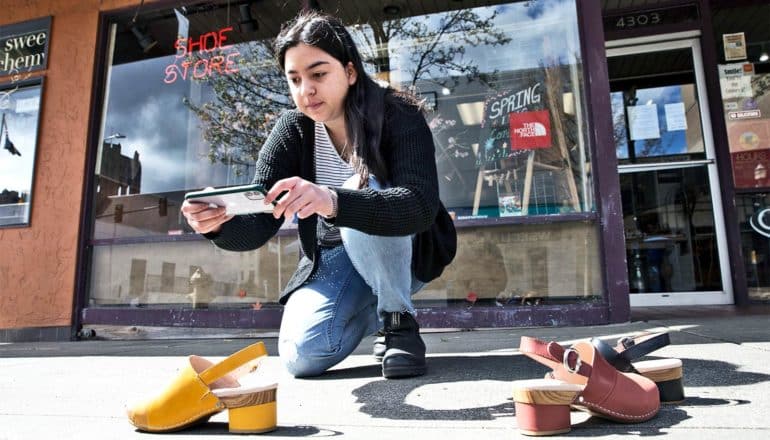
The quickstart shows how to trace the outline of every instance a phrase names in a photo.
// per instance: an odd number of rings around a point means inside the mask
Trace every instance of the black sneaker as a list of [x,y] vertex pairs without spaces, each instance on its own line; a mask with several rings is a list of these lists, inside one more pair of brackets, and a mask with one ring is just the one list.
[[385,332],[385,343],[386,349],[382,361],[382,371],[385,378],[410,377],[424,375],[427,369],[425,358],[425,345],[419,333],[419,327],[413,316],[409,313],[389,312],[384,316]]
[[377,362],[381,362],[383,358],[386,351],[385,336],[385,332],[383,328],[376,333],[376,337],[373,343],[373,356]]

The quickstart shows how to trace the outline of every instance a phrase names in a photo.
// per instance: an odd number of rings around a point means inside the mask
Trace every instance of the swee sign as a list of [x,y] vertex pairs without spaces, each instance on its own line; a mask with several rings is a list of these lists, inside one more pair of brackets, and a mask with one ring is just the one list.
[[51,17],[44,18],[0,27],[0,76],[14,75],[46,69],[47,65],[47,60],[51,21]]

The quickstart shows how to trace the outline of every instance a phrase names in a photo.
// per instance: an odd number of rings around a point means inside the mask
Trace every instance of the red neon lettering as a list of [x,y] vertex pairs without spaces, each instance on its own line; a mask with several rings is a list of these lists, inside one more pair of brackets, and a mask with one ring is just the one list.
[[[218,40],[217,33],[213,32],[210,32],[200,36],[200,43],[201,51],[205,52],[209,52],[215,50],[218,46]],[[208,41],[213,38],[213,45],[209,48]]]
[[187,55],[187,39],[181,38],[180,38],[175,41],[174,48],[176,49],[176,53],[175,57],[177,58],[181,58]]
[[221,56],[222,55],[218,55],[212,57],[209,62],[209,74],[215,70],[219,72],[221,75],[222,71],[222,66],[225,62],[225,57]]
[[232,57],[236,57],[240,55],[240,53],[236,51],[231,53],[226,56],[225,71],[227,73],[236,73],[240,70],[237,67],[237,66],[236,62],[231,59]]
[[182,79],[185,80],[187,79],[187,76],[188,70],[193,61],[187,60],[182,63],[182,67],[184,68],[182,72]]
[[174,83],[177,79],[178,75],[176,71],[180,68],[174,64],[170,65],[168,65],[165,69],[165,73],[166,75],[164,79],[164,83],[169,84],[170,84]]
[[190,52],[191,53],[201,49],[201,42],[200,37],[198,40],[188,39],[188,52]]
[[224,43],[227,41],[227,37],[224,33],[232,31],[234,29],[231,27],[227,27],[222,29],[218,32],[219,38],[219,46],[222,50],[223,49],[230,47],[231,45]]
[[[206,77],[207,76],[208,68],[208,64],[207,60],[203,59],[201,59],[196,62],[193,68],[193,78],[197,79],[201,79]],[[199,66],[203,66],[203,71],[199,75]]]
[[173,83],[179,79],[187,80],[190,75],[195,79],[205,79],[214,73],[225,74],[230,74],[239,72],[237,59],[240,55],[239,51],[233,50],[225,54],[218,54],[207,59],[200,59],[196,61],[188,58],[193,52],[198,51],[207,53],[230,48],[233,44],[227,44],[228,38],[228,33],[232,31],[233,27],[227,27],[219,30],[206,33],[194,38],[178,38],[174,44],[176,61],[164,69],[164,83],[169,84]]

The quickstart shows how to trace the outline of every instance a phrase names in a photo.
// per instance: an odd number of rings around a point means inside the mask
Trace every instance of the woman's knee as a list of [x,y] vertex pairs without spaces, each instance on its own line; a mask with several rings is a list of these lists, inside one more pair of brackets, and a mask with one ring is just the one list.
[[339,351],[328,347],[322,347],[318,344],[307,340],[298,340],[286,338],[279,339],[279,357],[283,365],[292,376],[297,377],[308,377],[320,375],[339,361],[336,358]]

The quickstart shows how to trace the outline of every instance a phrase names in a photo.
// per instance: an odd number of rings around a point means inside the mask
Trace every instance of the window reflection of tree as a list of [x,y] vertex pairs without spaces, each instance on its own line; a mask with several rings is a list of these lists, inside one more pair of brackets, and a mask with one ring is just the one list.
[[[260,149],[271,130],[275,119],[283,110],[291,106],[288,88],[284,75],[273,61],[274,57],[270,41],[262,40],[239,44],[238,49],[242,61],[238,65],[238,71],[228,75],[215,75],[204,82],[209,86],[208,92],[212,97],[203,97],[202,102],[197,103],[190,99],[185,99],[185,104],[194,112],[201,122],[204,140],[209,144],[208,158],[211,163],[221,163],[231,167],[236,176],[248,175],[252,171]],[[217,55],[215,53],[206,54],[199,52],[194,56],[198,59]]]
[[[463,58],[467,48],[478,46],[494,46],[506,44],[511,39],[494,27],[497,10],[491,7],[484,16],[475,9],[466,9],[431,15],[430,22],[424,16],[397,18],[390,20],[362,22],[349,28],[365,60],[373,68],[375,77],[388,82],[391,69],[391,55],[407,56],[408,81],[394,87],[410,89],[418,93],[417,86],[426,87],[431,84],[450,88],[458,85],[458,77],[464,82],[481,81],[486,83],[490,78],[489,73],[481,73],[475,60]],[[211,98],[205,96],[201,104],[187,98],[185,102],[201,122],[204,140],[209,144],[208,159],[213,163],[222,163],[232,167],[237,176],[246,174],[254,163],[275,119],[283,110],[292,106],[284,76],[276,64],[269,39],[241,44],[238,48],[242,59],[247,61],[238,65],[239,72],[229,75],[216,75],[206,80]],[[452,160],[465,158],[470,147],[443,138],[436,136],[437,156]],[[201,58],[215,55],[196,53],[195,57]],[[435,113],[427,119],[434,117],[441,117],[440,113]],[[428,22],[439,24],[429,27]]]
[[[438,90],[456,91],[461,89],[467,92],[474,82],[478,84],[477,88],[488,89],[498,80],[496,71],[482,72],[475,58],[465,57],[468,48],[477,47],[491,48],[508,44],[512,40],[494,24],[498,14],[498,8],[477,8],[452,11],[425,16],[396,18],[391,20],[369,22],[352,28],[353,37],[357,40],[363,56],[374,68],[376,77],[389,82],[395,87],[414,91],[418,94]],[[468,194],[472,190],[475,179],[465,177],[476,169],[474,152],[471,146],[472,132],[457,120],[454,105],[448,106],[444,111],[440,105],[426,116],[434,136],[442,198],[451,206],[456,203],[467,204]],[[399,83],[395,84],[391,75],[393,58],[398,59]]]

